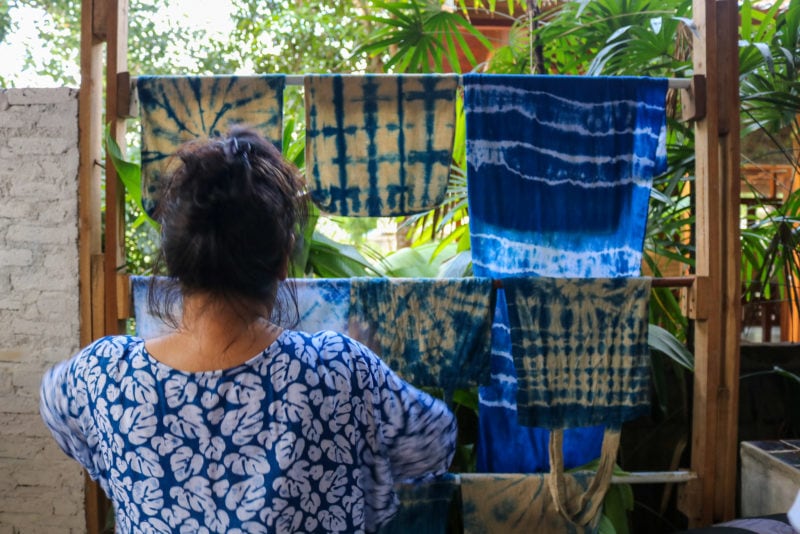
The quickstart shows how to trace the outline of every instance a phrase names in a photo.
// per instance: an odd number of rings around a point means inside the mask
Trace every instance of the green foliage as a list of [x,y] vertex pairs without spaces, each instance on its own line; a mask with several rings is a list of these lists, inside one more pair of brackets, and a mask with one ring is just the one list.
[[10,12],[13,4],[9,1],[5,1],[7,2],[0,3],[0,43],[3,43],[5,40],[7,35],[12,28],[12,20],[10,14]]
[[[779,132],[788,130],[793,145],[797,147],[800,140],[800,125],[797,119],[797,111],[800,107],[800,82],[797,78],[800,57],[800,2],[793,0],[785,11],[779,11],[777,3],[768,13],[761,13],[752,8],[752,2],[747,0],[741,6],[740,93],[742,109],[742,128],[744,133],[761,131],[766,133],[795,172],[800,170],[794,146],[784,146],[777,138]],[[800,302],[796,280],[800,279],[800,259],[797,254],[800,238],[798,227],[800,220],[800,191],[792,190],[780,205],[762,205],[758,216],[747,221],[742,231],[742,276],[744,283],[744,297],[749,300],[759,298]],[[773,295],[774,287],[779,291]]]
[[377,29],[365,42],[356,49],[356,53],[365,52],[381,58],[386,71],[399,72],[461,72],[460,52],[473,68],[478,64],[471,48],[463,35],[470,35],[488,50],[493,48],[491,42],[468,22],[459,12],[444,11],[439,0],[403,0],[386,2],[373,0],[372,5],[383,12],[364,16],[364,20],[374,23]]

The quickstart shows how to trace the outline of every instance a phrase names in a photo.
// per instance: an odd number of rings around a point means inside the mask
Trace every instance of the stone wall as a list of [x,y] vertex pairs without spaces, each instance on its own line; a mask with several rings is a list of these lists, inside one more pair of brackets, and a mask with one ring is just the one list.
[[41,376],[47,367],[70,356],[79,348],[78,237],[77,191],[78,179],[78,102],[76,89],[0,89],[0,533],[65,533],[85,531],[83,474],[79,465],[64,455],[50,437],[38,414],[38,393]]

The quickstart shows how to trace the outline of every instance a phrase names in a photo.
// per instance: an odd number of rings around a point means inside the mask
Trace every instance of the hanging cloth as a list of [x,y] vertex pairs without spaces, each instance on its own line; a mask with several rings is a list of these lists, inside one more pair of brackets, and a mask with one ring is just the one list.
[[379,534],[446,534],[453,531],[454,518],[460,514],[460,481],[458,476],[447,472],[442,476],[419,483],[403,483],[395,485],[395,491],[400,503],[397,513],[392,520],[378,530]]
[[347,333],[350,304],[350,279],[303,278],[305,279],[292,279],[282,283],[279,298],[283,297],[285,301],[291,303],[291,292],[285,292],[293,290],[297,300],[298,314],[298,321],[294,329],[310,333],[326,330],[330,330],[341,333]]
[[[130,277],[131,297],[132,297],[136,335],[144,339],[151,339],[172,333],[174,329],[150,310],[148,297],[151,290],[155,292],[154,296],[158,300],[162,296],[163,292],[171,290],[171,286],[167,277],[155,277],[134,275]],[[182,308],[180,300],[177,298],[172,311],[176,318],[180,317]]]
[[521,425],[558,429],[602,424],[611,429],[619,430],[623,422],[648,414],[650,404],[650,364],[648,338],[649,315],[648,311],[651,283],[649,278],[567,279],[552,278],[507,278],[504,283],[508,306],[513,359],[518,381],[517,400],[518,420]]
[[[543,474],[502,474],[473,473],[460,475],[464,534],[504,533],[508,534],[553,533],[586,534],[597,533],[600,515],[595,514],[592,521],[582,525],[577,524],[564,517],[550,494],[549,475]],[[565,476],[563,490],[567,500],[584,492],[590,487],[592,476],[590,472],[580,471]]]
[[283,93],[285,85],[285,74],[254,76],[138,76],[137,82],[142,134],[142,203],[146,211],[152,215],[158,202],[162,180],[171,170],[171,157],[182,143],[192,140],[224,135],[235,124],[249,125],[280,149],[282,139]]
[[[469,204],[474,274],[499,278],[510,276],[601,277],[635,276],[639,275],[651,179],[666,168],[665,79],[482,75],[464,75]],[[548,470],[549,430],[519,426],[516,409],[517,386],[504,303],[505,299],[502,289],[498,294],[497,324],[493,330],[491,385],[480,388],[478,470],[493,472],[526,472]],[[602,427],[565,429],[564,461],[567,469],[586,463],[601,454]]]
[[443,387],[447,399],[455,389],[473,387],[487,383],[489,374],[490,332],[494,305],[492,280],[483,278],[416,279],[358,278],[352,280],[349,323],[349,334],[365,344],[405,380],[418,387]]
[[[277,298],[288,312],[284,326],[297,330],[312,333],[324,330],[331,330],[342,333],[347,333],[350,302],[350,279],[315,279],[288,279],[279,285]],[[164,292],[169,291],[179,292],[179,288],[167,277],[131,276],[130,281],[137,335],[145,339],[150,339],[174,332],[173,328],[161,320],[149,307],[149,293],[153,290],[156,301],[160,300]],[[180,296],[178,293],[177,298],[173,304],[172,314],[179,323],[182,312]],[[293,312],[295,302],[297,307],[297,316]]]
[[666,169],[665,79],[620,77],[526,76],[480,75],[464,75],[470,222],[474,269],[482,276],[622,277],[639,275],[652,178]]
[[305,76],[306,130],[306,168],[311,199],[325,212],[345,216],[397,216],[427,211],[441,204],[445,197],[450,170],[455,124],[455,102],[458,77],[454,75],[426,74],[422,75],[309,75]]

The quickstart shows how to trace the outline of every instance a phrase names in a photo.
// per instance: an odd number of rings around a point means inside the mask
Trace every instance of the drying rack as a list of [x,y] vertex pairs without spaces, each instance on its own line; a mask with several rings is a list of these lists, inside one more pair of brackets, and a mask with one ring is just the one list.
[[[704,526],[734,517],[737,473],[737,437],[740,317],[739,173],[738,72],[738,6],[736,0],[693,0],[693,78],[670,81],[670,86],[681,91],[684,119],[695,124],[696,169],[695,176],[696,257],[693,276],[653,280],[653,286],[680,288],[686,316],[693,321],[695,357],[691,443],[691,465],[686,469],[664,472],[641,472],[614,478],[613,482],[636,483],[679,483],[679,509],[688,516],[690,526]],[[111,161],[103,161],[102,142],[104,125],[109,125],[111,135],[124,147],[125,119],[131,114],[132,79],[127,69],[128,25],[128,0],[81,0],[81,83],[79,101],[80,156],[79,171],[79,228],[81,345],[104,335],[120,333],[123,318],[128,317],[128,280],[125,274],[123,189]],[[101,489],[87,478],[86,505],[87,533],[102,532],[107,508]],[[101,188],[105,168],[105,216],[103,220]],[[288,76],[287,84],[301,84],[301,76]]]

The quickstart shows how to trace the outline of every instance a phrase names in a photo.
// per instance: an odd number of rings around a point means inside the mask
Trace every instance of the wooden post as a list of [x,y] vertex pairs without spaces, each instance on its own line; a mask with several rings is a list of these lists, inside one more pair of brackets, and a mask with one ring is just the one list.
[[[103,0],[81,0],[81,41],[80,62],[81,74],[78,123],[79,133],[79,274],[80,345],[84,346],[103,333],[103,292],[96,290],[100,272],[97,266],[102,264],[101,234],[101,191],[102,169],[100,164],[103,117],[102,111],[103,83],[102,75],[104,35],[96,30],[104,25],[104,21],[97,21],[98,15],[102,11],[97,4]],[[98,485],[91,481],[87,474],[84,499],[86,528],[89,534],[100,534],[105,523],[105,513],[108,508],[107,502]]]
[[[127,40],[127,0],[81,0],[81,79],[79,99],[79,247],[80,307],[81,324],[80,344],[84,345],[105,334],[118,333],[117,308],[117,267],[124,264],[124,226],[121,222],[124,217],[123,193],[111,162],[106,160],[106,240],[102,243],[101,202],[102,169],[100,164],[104,121],[103,110],[103,43],[107,40],[106,57],[107,72],[106,83],[108,94],[116,95],[116,73],[127,70],[126,54]],[[89,534],[98,534],[104,530],[110,505],[99,486],[87,477],[85,496],[86,529]],[[112,134],[124,148],[124,122],[117,119],[117,98],[106,98],[106,118],[110,121]]]
[[[106,157],[106,194],[105,245],[104,249],[105,261],[104,275],[105,281],[105,334],[119,334],[121,327],[118,317],[117,275],[125,270],[124,214],[124,190],[110,157]],[[127,109],[119,110],[119,91],[129,91],[129,85],[120,86],[120,80],[127,72],[128,0],[107,0],[108,19],[106,29],[107,40],[106,79],[106,118],[111,136],[115,139],[123,152],[126,144],[125,137]]]
[[739,208],[740,179],[738,85],[738,6],[736,0],[693,0],[693,12],[697,33],[694,39],[694,74],[705,76],[707,85],[707,114],[695,124],[697,205],[696,210],[696,275],[707,280],[696,296],[696,300],[707,302],[708,313],[703,317],[695,317],[695,365],[691,468],[700,478],[688,483],[681,493],[680,508],[689,518],[690,526],[700,526],[733,518],[735,514],[737,459],[739,352],[739,340],[741,324],[740,277]]

